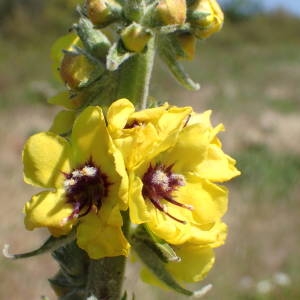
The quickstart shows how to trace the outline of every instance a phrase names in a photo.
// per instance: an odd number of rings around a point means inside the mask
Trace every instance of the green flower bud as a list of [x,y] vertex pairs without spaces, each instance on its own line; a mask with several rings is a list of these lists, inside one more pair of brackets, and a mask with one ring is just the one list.
[[121,39],[126,49],[133,52],[139,52],[143,51],[148,42],[152,36],[152,35],[151,31],[146,29],[140,25],[136,23],[132,23],[132,24],[124,29],[121,33]]
[[186,5],[186,1],[184,0],[160,0],[160,1],[156,9],[159,16],[162,22],[166,25],[170,25],[174,24],[181,25],[185,23],[186,17],[186,12],[187,10]]
[[116,1],[112,0],[87,0],[86,3],[87,13],[89,18],[93,24],[99,26],[103,26],[108,25],[108,24],[113,22],[119,18],[121,13],[121,7]]
[[67,84],[69,88],[74,89],[78,89],[79,85],[88,81],[91,74],[94,69],[94,65],[83,55],[72,52],[66,52],[62,60],[60,68],[60,74],[63,81]]
[[218,31],[222,28],[224,17],[223,13],[219,5],[216,0],[198,0],[190,7],[188,15],[188,20],[192,25],[194,29],[194,33],[197,38],[201,39],[206,38]]

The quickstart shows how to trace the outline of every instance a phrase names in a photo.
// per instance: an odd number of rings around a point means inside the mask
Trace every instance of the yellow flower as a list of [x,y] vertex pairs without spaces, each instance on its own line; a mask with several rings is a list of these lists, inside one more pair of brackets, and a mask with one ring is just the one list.
[[178,245],[188,242],[209,246],[217,242],[218,236],[213,229],[227,210],[228,193],[226,188],[215,183],[227,181],[241,173],[235,168],[235,161],[222,151],[220,142],[216,136],[224,128],[221,124],[216,127],[212,127],[210,121],[210,111],[200,114],[193,113],[189,107],[178,108],[166,104],[160,107],[136,112],[126,99],[122,99],[113,103],[108,112],[108,126],[115,143],[123,153],[129,176],[129,210],[131,221],[135,224],[145,223],[150,230],[160,238],[173,245]]
[[128,170],[136,169],[142,163],[150,160],[164,149],[168,149],[175,141],[180,129],[184,126],[184,122],[192,110],[191,106],[182,108],[171,106],[167,103],[159,107],[151,108],[135,112],[135,107],[128,99],[121,99],[114,102],[110,107],[107,114],[108,128],[109,132],[118,148],[122,151],[126,164]]
[[201,39],[206,38],[212,34],[220,30],[222,27],[224,19],[224,15],[217,1],[215,0],[197,0],[190,8],[191,12],[190,16],[190,20],[189,20],[194,27],[195,31],[195,36]]
[[25,227],[30,230],[39,227],[47,227],[53,236],[59,236],[67,234],[77,224],[77,244],[88,253],[91,258],[97,259],[102,257],[124,255],[128,254],[129,245],[122,233],[122,218],[119,210],[127,208],[128,181],[121,153],[115,148],[107,131],[105,121],[101,109],[97,107],[88,107],[79,115],[74,124],[70,141],[52,132],[45,132],[34,135],[28,139],[23,150],[24,178],[25,182],[37,186],[49,189],[33,196],[31,200],[25,204]]

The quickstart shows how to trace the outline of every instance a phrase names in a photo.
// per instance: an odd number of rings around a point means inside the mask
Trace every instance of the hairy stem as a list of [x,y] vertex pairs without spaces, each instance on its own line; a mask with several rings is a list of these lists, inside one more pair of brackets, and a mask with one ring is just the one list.
[[[122,286],[124,277],[126,262],[126,256],[118,256],[116,257],[107,257],[102,259],[96,260],[90,259],[88,274],[86,293],[86,297],[95,296],[99,300],[120,300],[121,298]],[[123,225],[122,229],[125,236],[128,240],[129,225],[130,225],[128,212],[123,212]]]
[[124,62],[120,69],[120,75],[119,79],[118,86],[117,98],[127,98],[137,106],[142,109],[147,107],[147,103],[150,83],[152,72],[155,54],[155,37],[153,37],[148,43],[147,49],[145,53],[141,53],[136,55]]
[[87,296],[93,295],[99,300],[119,300],[121,297],[121,293],[125,267],[126,258],[123,256],[119,256],[117,257],[108,257],[98,260],[90,260],[89,272],[88,277]]

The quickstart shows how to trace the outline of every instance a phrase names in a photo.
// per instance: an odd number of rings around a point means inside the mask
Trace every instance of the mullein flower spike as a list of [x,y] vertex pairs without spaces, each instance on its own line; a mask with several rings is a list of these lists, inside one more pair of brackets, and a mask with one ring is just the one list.
[[24,225],[29,231],[39,227],[47,227],[51,236],[41,248],[26,254],[9,255],[13,258],[27,257],[51,250],[61,269],[50,282],[62,299],[88,299],[93,298],[119,300],[126,257],[130,254],[131,247],[147,268],[142,274],[144,281],[156,284],[158,280],[173,290],[188,296],[200,297],[210,289],[211,284],[196,292],[192,292],[181,286],[181,282],[196,282],[202,280],[213,266],[215,260],[214,249],[225,242],[228,228],[222,219],[227,210],[228,192],[223,183],[239,175],[234,159],[224,153],[218,135],[225,127],[221,124],[213,127],[210,121],[211,110],[198,114],[190,106],[180,107],[165,103],[157,107],[147,108],[148,93],[155,53],[159,54],[179,82],[188,89],[197,90],[200,86],[192,80],[179,63],[180,59],[193,59],[195,55],[196,39],[205,39],[222,28],[224,16],[216,0],[127,0],[86,0],[84,5],[78,9],[80,16],[79,21],[71,27],[71,32],[54,43],[51,52],[55,76],[64,83],[66,89],[47,101],[65,108],[58,113],[48,131],[35,134],[28,139],[23,149],[24,181],[29,184],[47,189],[35,195],[24,206]]

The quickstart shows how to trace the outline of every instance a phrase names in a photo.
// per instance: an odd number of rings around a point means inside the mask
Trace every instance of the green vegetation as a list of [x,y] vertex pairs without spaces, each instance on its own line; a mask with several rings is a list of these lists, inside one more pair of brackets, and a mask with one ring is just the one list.
[[253,190],[255,197],[249,201],[258,201],[260,202],[265,201],[271,205],[276,201],[282,202],[282,199],[288,200],[295,188],[297,189],[300,178],[300,159],[299,155],[283,154],[276,154],[274,153],[264,145],[254,145],[240,153],[235,157],[239,164],[239,168],[243,170],[243,174],[240,178],[236,179],[236,184],[241,186],[239,187],[244,190],[249,190],[249,186]]

